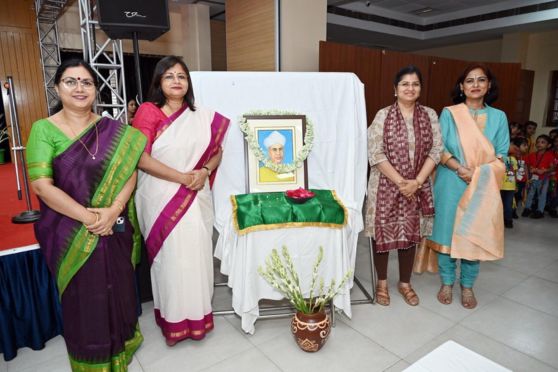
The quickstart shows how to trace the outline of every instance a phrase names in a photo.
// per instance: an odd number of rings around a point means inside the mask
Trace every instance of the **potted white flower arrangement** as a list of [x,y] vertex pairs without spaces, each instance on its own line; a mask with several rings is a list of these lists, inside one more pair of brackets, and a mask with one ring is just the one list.
[[323,247],[320,246],[318,255],[313,267],[309,296],[305,297],[301,289],[299,277],[287,247],[283,246],[281,257],[276,249],[273,249],[271,255],[266,259],[265,268],[258,266],[258,272],[271,286],[280,291],[296,310],[291,322],[291,329],[297,343],[302,350],[310,352],[318,351],[326,341],[330,331],[331,324],[329,315],[324,310],[325,305],[331,301],[337,293],[341,290],[352,275],[352,271],[347,272],[338,285],[333,277],[327,287],[322,276],[318,280],[318,270],[323,258]]

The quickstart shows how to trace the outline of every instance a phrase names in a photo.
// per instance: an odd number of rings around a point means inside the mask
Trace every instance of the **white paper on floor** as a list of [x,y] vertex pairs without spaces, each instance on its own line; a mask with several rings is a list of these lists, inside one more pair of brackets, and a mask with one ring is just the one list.
[[450,340],[441,345],[407,368],[404,372],[445,372],[449,371],[456,372],[511,372],[511,370],[507,369],[487,358],[470,350],[459,344]]

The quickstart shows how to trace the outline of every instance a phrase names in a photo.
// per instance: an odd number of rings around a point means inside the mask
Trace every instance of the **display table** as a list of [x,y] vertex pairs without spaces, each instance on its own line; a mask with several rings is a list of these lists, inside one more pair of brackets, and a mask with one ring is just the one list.
[[[215,214],[215,226],[220,234],[214,255],[221,260],[221,272],[229,276],[228,285],[233,289],[233,308],[242,317],[243,329],[248,332],[254,332],[254,323],[259,313],[258,300],[262,298],[281,299],[280,294],[274,291],[257,273],[257,268],[274,248],[288,247],[298,263],[306,263],[296,267],[304,275],[308,275],[320,245],[324,247],[324,260],[320,271],[324,279],[341,278],[344,273],[354,268],[358,235],[363,228],[362,208],[367,184],[367,127],[363,85],[355,74],[348,73],[264,72],[192,72],[191,77],[197,105],[211,108],[232,120],[223,145],[223,158],[214,182],[213,195]],[[307,160],[308,188],[334,190],[347,210],[346,223],[342,229],[307,227],[252,232],[241,236],[235,231],[230,196],[248,192],[246,187],[245,140],[238,124],[239,117],[254,110],[270,110],[294,112],[306,116],[314,125],[314,140],[312,150]],[[346,286],[346,291],[335,298],[334,304],[350,315],[350,301],[348,289],[353,285],[351,280]]]
[[0,353],[4,353],[4,359],[8,361],[16,357],[18,348],[28,347],[34,350],[42,349],[48,340],[62,333],[61,311],[55,282],[51,277],[43,257],[36,244],[31,247],[7,250],[0,252]]
[[[264,299],[279,300],[283,299],[283,295],[264,280],[258,273],[258,267],[263,265],[273,249],[281,249],[283,245],[288,248],[299,276],[302,289],[305,295],[309,294],[313,266],[320,246],[324,247],[324,257],[318,273],[328,284],[333,277],[338,284],[349,270],[354,273],[355,257],[355,249],[348,243],[351,230],[345,216],[345,209],[342,203],[330,204],[327,195],[332,195],[332,191],[314,190],[318,196],[302,205],[290,204],[281,193],[272,193],[240,195],[232,199],[233,205],[243,203],[243,214],[252,215],[254,220],[260,222],[244,229],[239,229],[238,220],[242,220],[237,208],[233,208],[232,222],[221,235],[218,241],[215,254],[221,261],[221,272],[228,275],[228,284],[232,289],[232,308],[242,319],[242,328],[245,332],[253,334],[255,330],[254,325],[259,315],[259,300]],[[341,291],[333,300],[334,305],[344,311],[347,316],[351,317],[350,289],[352,285],[352,277]],[[285,220],[273,213],[275,218],[259,218],[261,211],[271,211],[279,205],[286,209],[290,206],[295,210],[283,214],[291,216],[291,221]],[[292,221],[302,219],[294,216],[305,209],[314,211],[304,215],[304,221]],[[319,225],[319,220],[325,218],[338,222]]]

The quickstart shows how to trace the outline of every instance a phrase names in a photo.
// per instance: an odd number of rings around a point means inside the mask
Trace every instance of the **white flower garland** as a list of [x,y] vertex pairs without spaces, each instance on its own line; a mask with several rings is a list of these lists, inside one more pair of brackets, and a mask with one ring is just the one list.
[[291,164],[276,164],[266,157],[261,148],[255,135],[250,129],[245,116],[283,115],[300,115],[302,114],[292,112],[273,110],[264,111],[262,110],[257,110],[255,111],[251,111],[242,115],[239,121],[239,126],[244,135],[250,149],[258,160],[262,162],[264,166],[278,173],[287,173],[292,172],[301,167],[308,156],[312,148],[314,140],[314,128],[311,120],[306,116],[306,128],[304,136],[304,145],[296,155]]

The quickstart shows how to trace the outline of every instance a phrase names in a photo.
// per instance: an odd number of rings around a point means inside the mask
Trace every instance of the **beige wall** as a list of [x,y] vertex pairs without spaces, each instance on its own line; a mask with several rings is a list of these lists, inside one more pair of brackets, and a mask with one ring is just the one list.
[[502,39],[495,39],[479,42],[453,45],[445,47],[414,51],[413,53],[432,56],[470,61],[497,62],[501,62],[502,48]]
[[534,33],[529,35],[529,44],[525,68],[531,70],[535,71],[532,100],[531,107],[530,120],[537,122],[539,125],[537,133],[547,133],[551,128],[545,127],[548,107],[548,100],[550,85],[551,71],[558,70],[558,31],[547,31],[549,32]]
[[281,71],[319,71],[319,41],[326,40],[327,20],[327,0],[281,0],[280,18],[281,20],[280,29],[281,35],[280,39]]
[[[165,55],[175,55],[182,56],[191,70],[211,70],[211,58],[209,12],[209,6],[201,4],[188,4],[180,5],[172,4],[169,12],[170,24],[170,30],[154,41],[139,41],[140,54]],[[80,33],[78,3],[74,2],[58,20],[59,35],[61,48],[82,50],[82,43]],[[132,52],[133,48],[131,39],[123,42],[125,52]],[[99,30],[96,37],[99,42],[106,40],[106,35]]]

